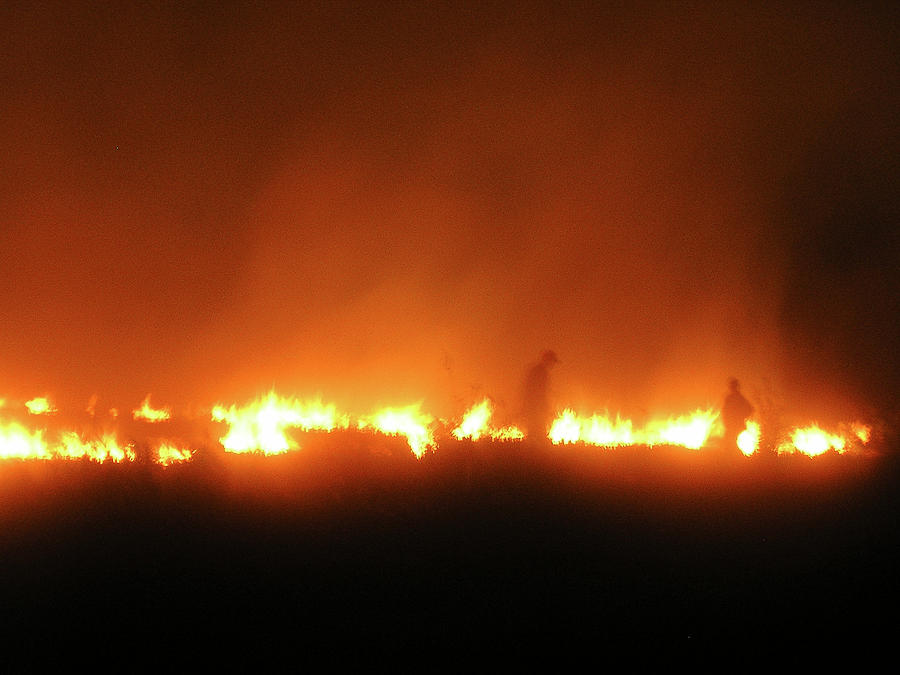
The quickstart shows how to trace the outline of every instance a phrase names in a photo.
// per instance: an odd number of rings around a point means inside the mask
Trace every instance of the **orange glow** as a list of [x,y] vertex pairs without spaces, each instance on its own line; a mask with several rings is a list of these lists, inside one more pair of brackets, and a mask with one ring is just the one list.
[[492,414],[492,407],[488,399],[484,399],[480,404],[476,404],[466,412],[460,425],[452,431],[452,435],[459,440],[466,438],[477,440],[487,433],[488,428],[488,424]]
[[846,439],[841,436],[831,434],[823,430],[816,424],[808,427],[795,429],[791,434],[790,441],[782,443],[777,449],[779,454],[798,452],[811,456],[819,456],[832,449],[839,453],[843,453],[847,445]]
[[41,429],[33,431],[16,422],[0,423],[0,458],[5,459],[79,459],[83,458],[98,462],[111,461],[117,462],[126,461],[134,461],[136,457],[132,445],[121,445],[113,434],[106,434],[101,439],[85,440],[75,431],[64,431],[60,434],[58,443],[52,444],[45,439],[46,431]]
[[692,414],[673,419],[669,419],[662,422],[652,422],[648,427],[648,433],[644,440],[647,445],[666,444],[682,446],[691,449],[699,449],[705,444],[713,429],[714,424],[718,417],[718,413],[712,410],[703,411],[699,410]]
[[337,428],[346,428],[349,424],[349,416],[338,414],[335,405],[324,404],[318,399],[306,402],[293,398],[281,398],[273,390],[267,395],[239,409],[234,405],[227,408],[219,404],[212,409],[212,420],[229,424],[229,432],[219,440],[227,451],[236,453],[259,452],[269,455],[283,453],[298,447],[296,441],[286,435],[286,429],[299,428],[305,431],[314,430],[332,431]]
[[574,443],[581,440],[581,423],[572,409],[567,409],[554,420],[547,435],[554,444],[567,443]]
[[403,408],[386,408],[379,411],[370,417],[360,419],[358,423],[358,429],[371,429],[387,435],[402,435],[406,437],[410,448],[417,458],[421,458],[427,450],[437,448],[430,426],[433,421],[433,417],[420,411],[420,404],[414,404]]
[[867,425],[858,422],[851,425],[851,428],[854,434],[863,444],[867,444],[871,437],[871,427]]
[[519,441],[525,439],[524,431],[513,425],[508,426],[497,429],[492,429],[490,433],[492,440],[499,441]]
[[604,416],[593,415],[588,422],[582,429],[585,441],[591,444],[607,446],[630,445],[635,443],[631,420],[621,420],[618,415],[614,423]]
[[25,405],[29,412],[34,415],[52,414],[58,411],[46,397],[36,397],[26,402]]
[[591,445],[610,447],[636,444],[640,442],[633,431],[631,420],[621,420],[618,416],[613,423],[608,417],[595,414],[587,419],[579,418],[573,410],[567,408],[554,421],[548,434],[551,441],[556,444],[582,442]]
[[112,434],[106,434],[100,439],[84,440],[76,432],[63,432],[59,446],[56,449],[56,455],[68,459],[87,459],[98,462],[113,461],[113,462],[134,461],[136,457],[133,448],[130,444],[122,446]]
[[617,417],[614,423],[607,416],[594,415],[587,419],[579,418],[573,410],[567,409],[553,421],[548,435],[553,444],[583,442],[587,444],[608,447],[635,445],[675,445],[697,450],[705,444],[713,429],[718,417],[714,410],[699,410],[689,415],[661,420],[652,420],[641,430],[634,430],[632,422]]
[[193,452],[188,449],[183,449],[172,443],[164,442],[157,447],[156,452],[156,462],[164,466],[169,466],[173,464],[186,462],[192,459]]
[[13,458],[24,459],[49,459],[51,455],[43,438],[43,432],[39,430],[32,432],[14,422],[0,424],[0,458],[7,459]]
[[737,436],[737,446],[745,456],[749,456],[753,454],[758,450],[760,435],[760,429],[759,424],[753,421],[748,421],[744,430]]
[[168,406],[161,409],[155,409],[150,406],[150,394],[148,393],[142,403],[141,407],[132,411],[133,418],[136,420],[141,420],[153,423],[171,419],[171,410]]
[[[298,440],[290,435],[290,429],[331,432],[352,427],[392,436],[403,436],[416,458],[438,449],[434,427],[435,417],[421,410],[421,404],[377,410],[374,414],[352,418],[317,398],[308,400],[279,396],[274,390],[241,407],[217,405],[211,411],[211,420],[227,424],[227,432],[219,439],[226,451],[238,453],[257,452],[266,455],[283,453],[299,448]],[[604,447],[671,445],[692,449],[704,448],[711,436],[722,435],[722,426],[716,411],[700,409],[690,414],[652,419],[642,427],[636,427],[631,420],[600,414],[582,417],[568,407],[555,418],[547,435],[551,442],[558,445],[576,443]],[[86,459],[98,462],[136,461],[135,445],[117,440],[114,425],[101,436],[70,429],[30,428],[26,418],[0,422],[0,459]],[[778,454],[798,453],[813,457],[832,451],[842,453],[857,449],[871,441],[872,427],[861,422],[839,424],[837,432],[826,431],[817,425],[794,428],[776,448]],[[521,441],[526,435],[516,426],[497,428],[491,425],[495,406],[486,398],[467,409],[450,435],[457,440]],[[151,444],[153,461],[164,466],[191,461],[196,452],[177,438]],[[737,439],[737,446],[746,457],[758,453],[762,434],[760,422],[750,420]],[[154,422],[172,418],[170,408],[152,408],[149,395],[133,413],[133,419]],[[28,401],[29,413],[44,415],[56,409],[46,397]]]
[[477,440],[488,435],[492,440],[520,440],[524,438],[524,433],[515,426],[509,426],[497,429],[491,428],[489,423],[493,413],[493,407],[490,400],[486,398],[480,403],[473,406],[466,412],[460,425],[452,431],[452,435],[459,440],[466,439]]

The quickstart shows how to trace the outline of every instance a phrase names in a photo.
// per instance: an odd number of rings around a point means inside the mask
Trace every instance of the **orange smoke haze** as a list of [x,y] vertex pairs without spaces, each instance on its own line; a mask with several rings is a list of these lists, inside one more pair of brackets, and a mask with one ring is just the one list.
[[802,424],[895,415],[897,410],[897,235],[898,72],[895,10],[808,6],[787,9],[727,3],[595,7],[596,3],[528,3],[511,11],[498,6],[286,4],[173,7],[68,4],[0,9],[10,47],[2,68],[0,191],[0,309],[8,327],[0,335],[0,391],[18,401],[49,390],[59,411],[82,410],[96,392],[96,411],[164,410],[134,404],[149,392],[175,410],[250,399],[261,391],[305,391],[360,414],[419,403],[422,414],[449,419],[489,396],[494,430],[517,424],[524,369],[547,347],[562,358],[552,375],[552,401],[588,417],[601,409],[634,421],[635,432],[678,411],[717,409],[733,374],[758,411]]

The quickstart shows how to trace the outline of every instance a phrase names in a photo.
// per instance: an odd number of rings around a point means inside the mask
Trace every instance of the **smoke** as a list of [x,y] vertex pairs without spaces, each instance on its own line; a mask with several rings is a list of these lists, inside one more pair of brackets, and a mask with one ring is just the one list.
[[64,9],[9,9],[17,57],[3,75],[16,73],[0,139],[8,182],[0,194],[5,277],[0,284],[0,306],[16,327],[2,336],[0,363],[6,380],[41,389],[142,397],[151,389],[158,400],[246,398],[270,387],[325,395],[354,408],[424,399],[437,414],[457,414],[481,395],[491,395],[512,415],[525,367],[549,346],[561,356],[553,383],[558,401],[584,408],[651,412],[718,403],[730,375],[740,378],[747,393],[774,389],[797,407],[894,406],[897,367],[883,368],[896,346],[896,197],[890,185],[899,149],[891,112],[897,109],[896,14],[892,9],[815,6],[791,8],[714,4],[605,7],[548,4],[516,9],[404,5],[376,8],[330,4],[323,8],[230,6],[211,17],[205,10],[135,7],[67,13]]

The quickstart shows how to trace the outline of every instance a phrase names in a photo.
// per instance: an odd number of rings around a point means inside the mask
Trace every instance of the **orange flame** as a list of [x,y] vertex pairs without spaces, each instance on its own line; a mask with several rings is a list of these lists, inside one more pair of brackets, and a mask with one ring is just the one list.
[[492,415],[492,407],[488,399],[484,399],[481,403],[473,406],[466,412],[460,425],[452,431],[452,435],[459,440],[467,438],[477,440],[487,433],[488,429],[488,423]]
[[133,446],[129,444],[121,446],[113,434],[106,434],[101,439],[89,440],[83,440],[77,433],[69,431],[62,434],[60,444],[54,451],[58,456],[69,459],[87,459],[98,462],[111,461],[115,462],[132,461],[136,459]]
[[173,464],[186,462],[192,459],[193,452],[188,449],[183,449],[172,443],[164,442],[159,445],[156,450],[156,461],[163,466],[169,466]]
[[132,415],[135,420],[142,420],[153,423],[171,419],[171,410],[168,406],[161,409],[155,409],[150,406],[150,394],[148,393],[142,403],[141,407],[133,410]]
[[281,398],[273,391],[240,409],[233,405],[229,408],[219,405],[212,409],[212,420],[228,423],[229,432],[219,440],[227,451],[236,453],[259,452],[266,454],[280,454],[297,448],[297,443],[285,434],[287,428],[300,428],[305,431],[314,430],[331,431],[336,428],[346,428],[349,424],[349,417],[338,414],[334,405],[325,405],[318,399],[307,402],[292,398]]
[[[332,431],[349,427],[351,418],[317,399],[305,401],[282,397],[272,392],[242,407],[217,405],[212,410],[212,420],[228,424],[228,431],[220,440],[226,451],[278,454],[298,447],[297,441],[288,435],[288,429]],[[712,435],[721,434],[721,424],[714,410],[698,410],[691,414],[651,420],[643,428],[636,428],[631,420],[597,414],[582,419],[571,409],[564,409],[553,422],[547,435],[554,444],[582,443],[596,446],[673,445],[694,449],[703,447]],[[50,442],[46,429],[33,430],[20,422],[0,422],[0,459],[86,459],[98,462],[135,461],[134,444],[123,444],[110,432],[100,438],[86,437],[73,430],[62,431]],[[415,405],[383,409],[355,420],[356,428],[389,435],[403,435],[416,458],[437,449],[432,426],[435,419]],[[843,453],[869,443],[873,428],[860,422],[840,425],[838,433],[827,432],[817,425],[796,428],[776,449],[779,454],[798,453],[813,457],[832,451]],[[491,400],[486,398],[467,410],[451,434],[456,439],[507,441],[524,439],[524,433],[516,427],[495,428],[490,425],[494,410]],[[190,461],[195,453],[174,441],[160,441],[154,449],[153,461],[165,466]],[[750,420],[737,439],[737,446],[744,455],[752,455],[760,449],[760,423]],[[159,421],[171,418],[170,408],[152,408],[149,393],[140,406],[132,412],[134,419]],[[45,396],[26,402],[29,414],[44,415],[57,410]],[[95,395],[88,408],[92,411],[97,400]]]
[[858,422],[851,425],[851,428],[855,436],[864,444],[868,443],[871,437],[871,427],[867,425]]
[[713,410],[699,410],[690,415],[662,420],[653,420],[643,429],[635,431],[631,420],[623,420],[617,416],[615,423],[607,417],[595,414],[590,418],[579,418],[573,410],[567,408],[554,420],[548,435],[553,444],[583,442],[587,444],[608,447],[635,445],[675,445],[697,450],[707,442],[719,415]]
[[509,426],[497,429],[493,429],[488,425],[493,414],[493,407],[489,399],[485,398],[482,402],[471,407],[465,414],[461,423],[450,433],[459,440],[467,439],[478,440],[484,436],[489,436],[493,440],[520,440],[524,438],[524,433],[515,426]]
[[0,458],[6,459],[10,458],[27,459],[49,459],[51,455],[44,440],[42,431],[31,432],[15,422],[0,425]]
[[0,423],[0,458],[35,459],[46,460],[55,458],[66,459],[76,459],[83,458],[98,462],[111,461],[117,462],[126,461],[134,461],[136,457],[132,445],[121,445],[113,434],[107,434],[100,439],[85,440],[74,431],[61,432],[58,443],[51,444],[44,438],[45,430],[30,431],[20,424],[15,422]]
[[499,441],[522,441],[525,437],[524,431],[515,426],[511,425],[497,429],[492,429],[490,433],[492,440]]
[[811,456],[819,456],[832,449],[842,454],[847,446],[847,440],[842,436],[831,434],[823,430],[817,424],[805,428],[796,428],[791,434],[789,442],[782,443],[776,450],[780,454],[798,452]]
[[420,404],[415,404],[402,408],[384,408],[368,418],[363,418],[358,421],[358,429],[366,429],[370,428],[387,435],[402,435],[406,437],[410,448],[417,458],[421,458],[428,449],[434,449],[436,445],[430,426],[433,421],[433,417],[419,411]]
[[34,415],[52,414],[58,412],[58,411],[46,397],[36,397],[26,402],[25,405],[29,412]]
[[748,420],[745,429],[737,436],[737,446],[745,456],[749,456],[753,454],[758,450],[760,435],[760,428],[758,423],[754,421]]
[[831,433],[824,430],[817,425],[794,429],[790,436],[790,440],[782,443],[777,449],[779,454],[798,452],[811,456],[818,456],[832,450],[840,454],[862,445],[867,445],[871,437],[871,426],[859,422],[855,422],[849,425],[842,425],[839,433]]
[[554,444],[567,443],[575,443],[581,440],[581,422],[574,411],[570,409],[566,409],[554,420],[547,435]]
[[660,422],[653,422],[648,427],[648,433],[644,442],[648,445],[662,444],[677,445],[692,449],[699,449],[705,444],[713,429],[713,426],[718,418],[718,412],[711,410],[698,410],[692,414]]

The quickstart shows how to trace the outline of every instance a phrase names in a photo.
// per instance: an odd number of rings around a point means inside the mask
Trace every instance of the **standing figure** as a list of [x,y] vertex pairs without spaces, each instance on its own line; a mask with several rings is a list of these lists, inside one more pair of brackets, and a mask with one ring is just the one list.
[[539,362],[529,368],[526,374],[523,390],[523,419],[526,435],[534,441],[545,440],[550,426],[552,412],[549,397],[549,370],[559,362],[557,355],[552,350],[545,350],[542,354]]
[[740,433],[745,429],[747,421],[754,412],[754,408],[745,397],[741,394],[738,380],[732,377],[729,381],[729,391],[724,400],[721,413],[725,429],[724,446],[729,451],[737,448],[737,439]]

